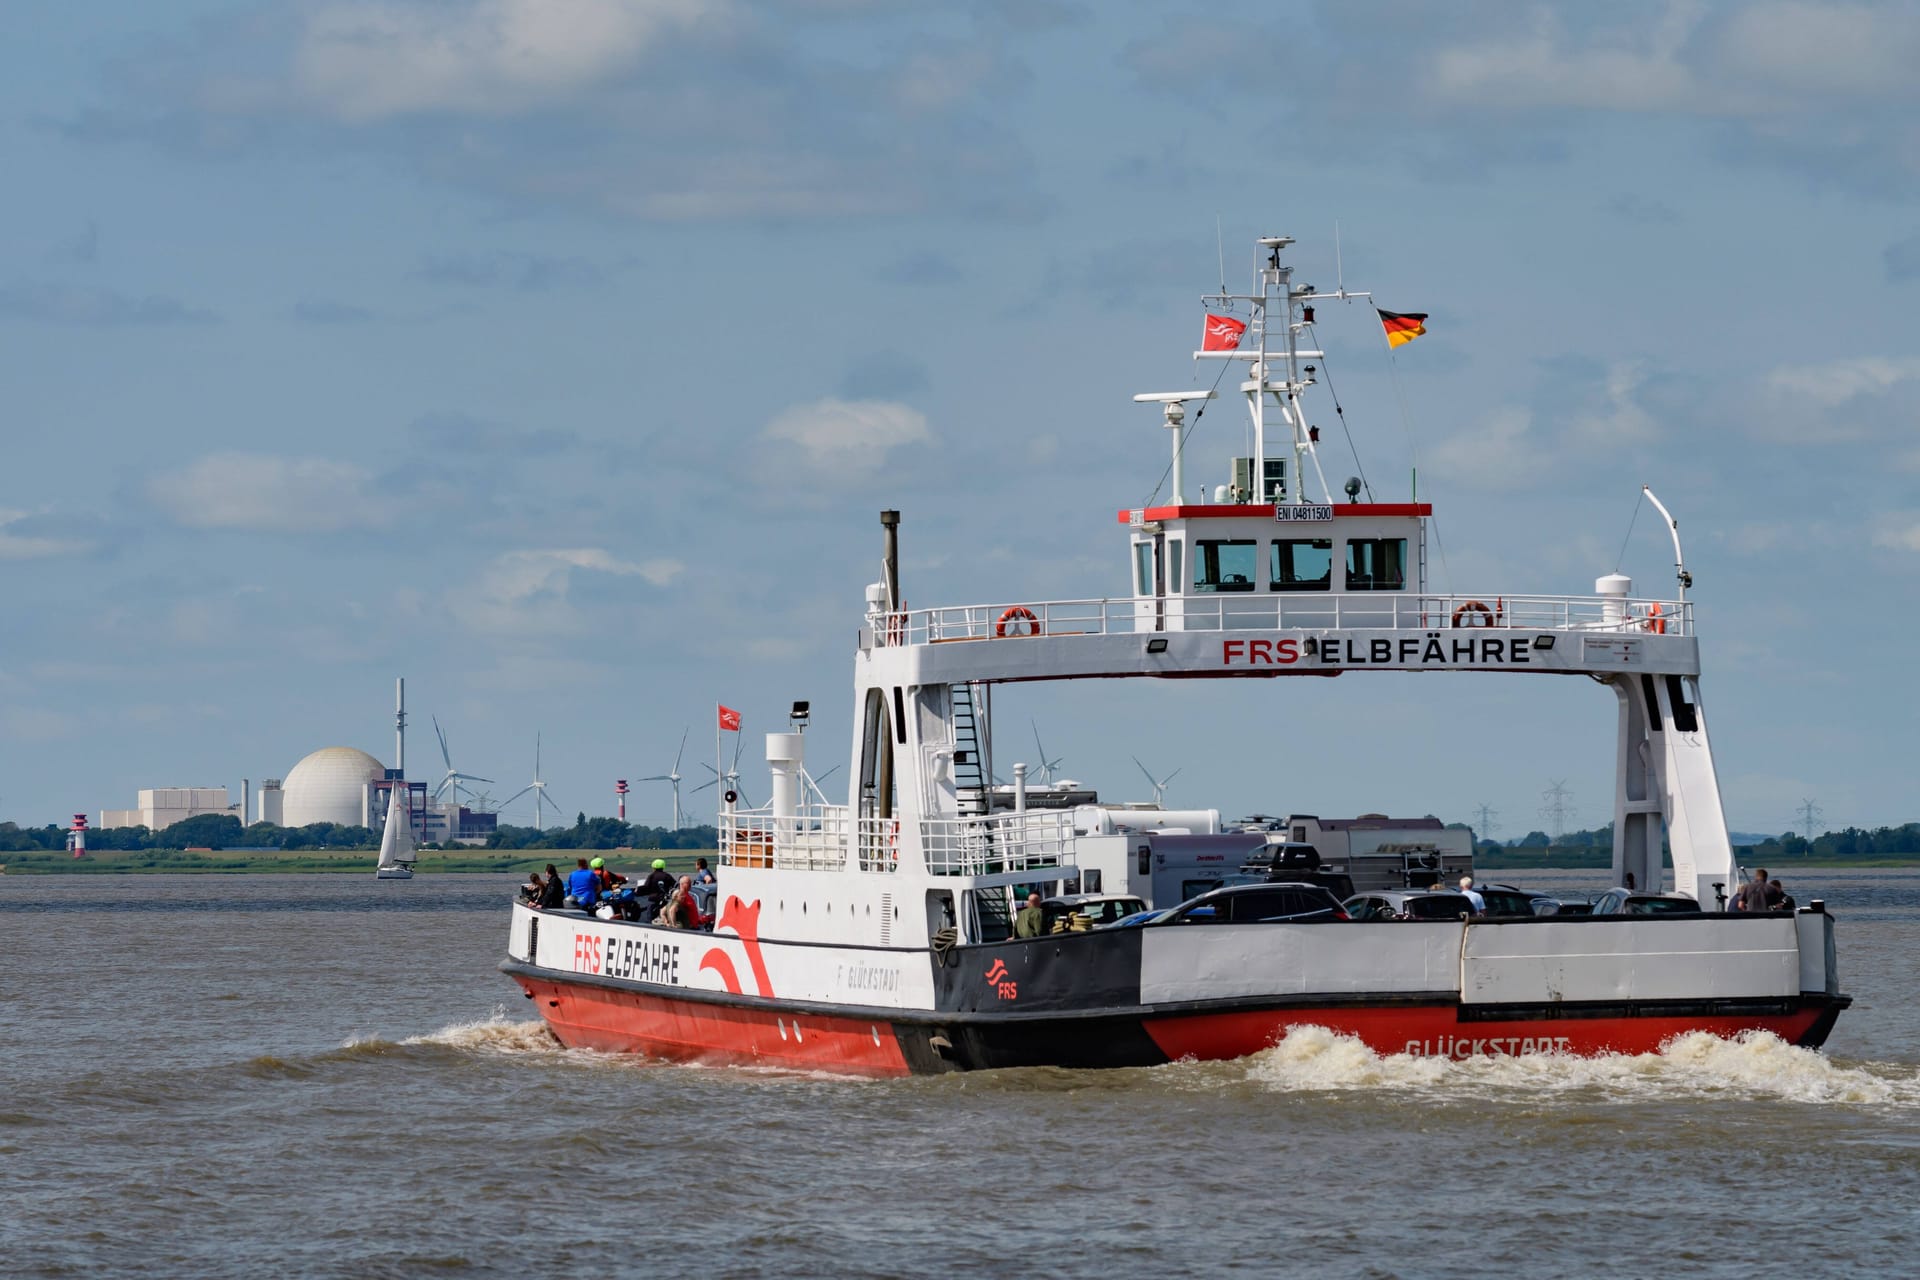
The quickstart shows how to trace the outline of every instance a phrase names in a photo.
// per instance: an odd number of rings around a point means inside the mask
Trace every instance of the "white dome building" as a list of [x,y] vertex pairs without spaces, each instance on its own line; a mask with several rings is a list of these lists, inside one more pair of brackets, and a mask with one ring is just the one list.
[[311,753],[298,762],[283,780],[282,826],[297,827],[321,822],[349,825],[362,825],[365,784],[385,778],[385,766],[372,755],[352,747],[328,747]]

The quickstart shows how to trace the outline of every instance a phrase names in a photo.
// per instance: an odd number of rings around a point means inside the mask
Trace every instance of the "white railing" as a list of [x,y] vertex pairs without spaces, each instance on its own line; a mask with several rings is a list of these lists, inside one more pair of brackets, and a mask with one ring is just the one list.
[[1074,834],[1071,811],[1036,811],[983,817],[925,819],[920,825],[923,848],[929,872],[938,875],[987,875],[1057,867],[1069,864]]
[[1364,629],[1406,631],[1479,628],[1687,635],[1693,634],[1692,604],[1676,601],[1586,596],[1471,594],[1417,594],[1401,592],[1299,593],[1231,592],[1164,597],[984,604],[915,610],[881,616],[863,636],[869,645],[921,644],[1029,636],[1136,634],[1143,631],[1316,630]]
[[[905,834],[901,818],[852,818],[847,806],[807,806],[790,817],[776,816],[770,808],[724,812],[720,817],[719,859],[722,866],[804,871],[857,871],[886,874],[898,871]],[[920,844],[929,872],[939,875],[987,875],[1069,865],[1074,831],[1070,811],[1035,811],[1023,814],[925,819],[918,824]]]
[[844,806],[813,805],[802,808],[790,817],[775,817],[770,807],[721,813],[719,851],[720,865],[794,870],[841,871],[848,867],[849,810]]

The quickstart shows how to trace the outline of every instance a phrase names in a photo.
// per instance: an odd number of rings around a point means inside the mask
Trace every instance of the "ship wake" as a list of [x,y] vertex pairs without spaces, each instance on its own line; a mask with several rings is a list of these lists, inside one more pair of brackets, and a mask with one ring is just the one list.
[[1507,1100],[1569,1098],[1642,1102],[1652,1099],[1766,1097],[1788,1102],[1920,1108],[1920,1073],[1909,1066],[1885,1064],[1840,1065],[1818,1051],[1792,1046],[1771,1033],[1753,1030],[1730,1040],[1702,1032],[1682,1033],[1651,1054],[1482,1056],[1461,1060],[1374,1052],[1358,1039],[1320,1027],[1298,1027],[1274,1047],[1243,1061],[1249,1082],[1275,1092],[1394,1090],[1422,1094],[1437,1100],[1495,1095]]

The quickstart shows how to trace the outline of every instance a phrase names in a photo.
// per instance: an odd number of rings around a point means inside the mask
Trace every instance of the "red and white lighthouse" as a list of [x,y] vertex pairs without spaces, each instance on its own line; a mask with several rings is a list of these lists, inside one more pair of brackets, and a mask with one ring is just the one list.
[[618,801],[618,817],[620,821],[625,822],[625,800],[629,790],[628,780],[618,779],[616,783],[616,793]]
[[85,814],[75,814],[67,838],[67,847],[74,858],[83,858],[86,853],[86,834],[88,830],[88,820]]

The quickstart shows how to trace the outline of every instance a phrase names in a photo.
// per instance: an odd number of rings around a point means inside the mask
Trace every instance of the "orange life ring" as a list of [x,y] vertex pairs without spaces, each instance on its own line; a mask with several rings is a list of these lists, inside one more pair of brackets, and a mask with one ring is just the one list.
[[[1451,624],[1454,628],[1469,627],[1493,627],[1494,623],[1494,611],[1480,601],[1470,599],[1453,610]],[[1463,624],[1463,617],[1470,617],[1478,614],[1484,620],[1478,623],[1467,622]]]
[[1666,634],[1666,625],[1659,602],[1651,604],[1644,626],[1647,631],[1657,634]]
[[1007,608],[1000,616],[995,628],[996,637],[1004,638],[1008,636],[1008,623],[1024,620],[1027,624],[1027,630],[1023,632],[1017,630],[1012,634],[1038,636],[1041,632],[1041,626],[1035,614],[1025,606],[1018,605]]

